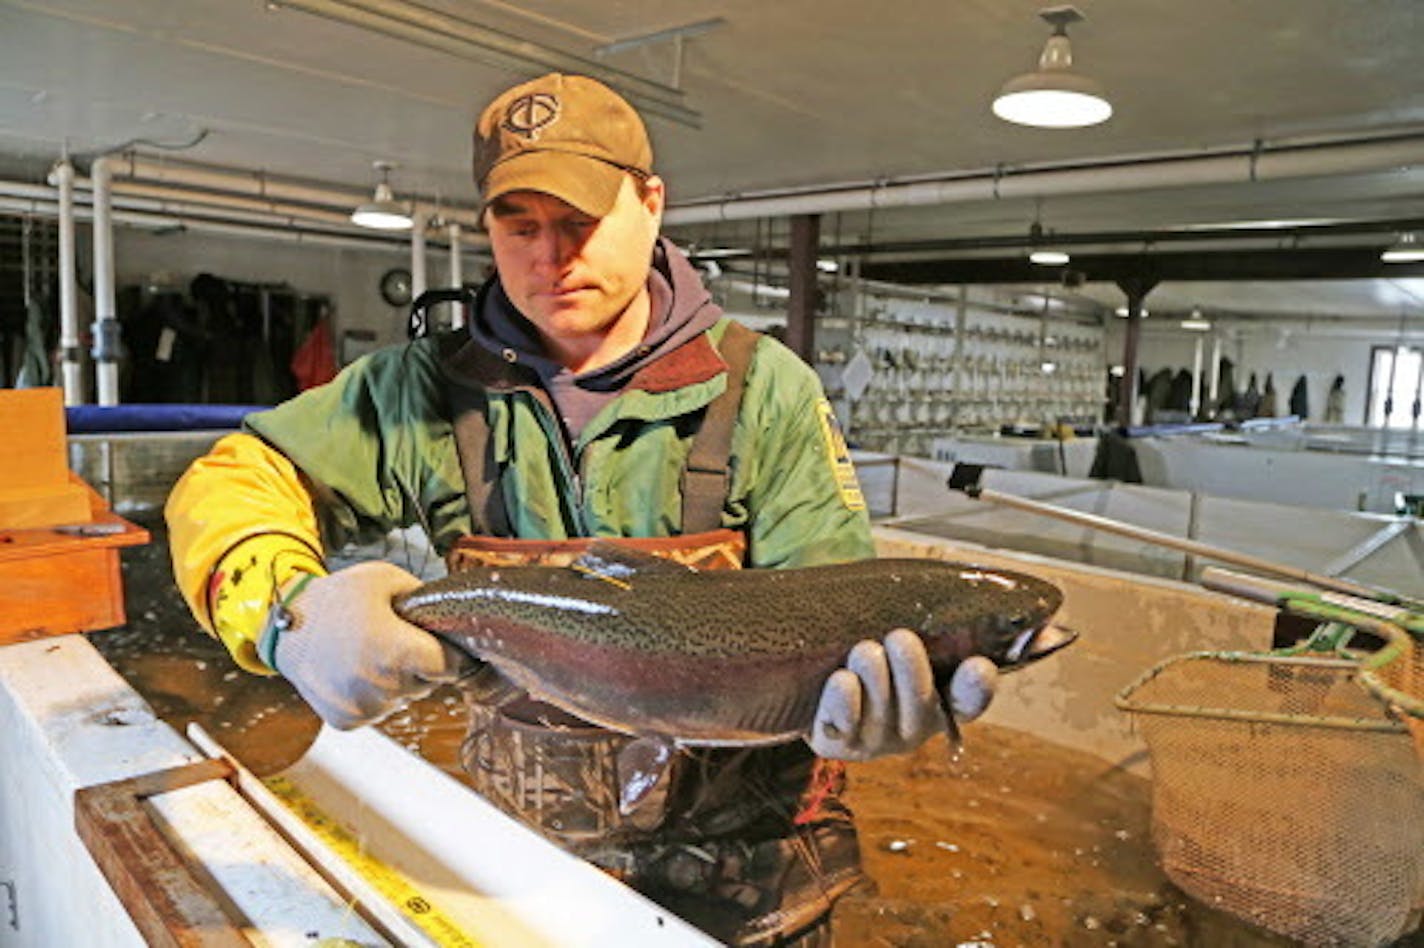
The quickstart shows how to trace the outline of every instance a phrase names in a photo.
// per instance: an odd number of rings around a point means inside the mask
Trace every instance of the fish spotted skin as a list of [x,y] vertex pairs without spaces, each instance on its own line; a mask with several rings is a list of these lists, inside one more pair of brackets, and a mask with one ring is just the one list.
[[881,559],[797,569],[694,572],[683,567],[603,548],[588,566],[475,568],[432,582],[396,600],[396,611],[409,621],[442,636],[495,667],[519,687],[586,720],[623,733],[663,735],[683,745],[766,744],[788,741],[809,730],[824,681],[843,664],[853,644],[900,627],[913,630],[925,641],[938,687],[943,687],[960,661],[981,654],[1003,666],[1015,664],[1014,645],[1045,625],[1062,603],[1061,592],[1051,584],[1025,574],[930,559]]

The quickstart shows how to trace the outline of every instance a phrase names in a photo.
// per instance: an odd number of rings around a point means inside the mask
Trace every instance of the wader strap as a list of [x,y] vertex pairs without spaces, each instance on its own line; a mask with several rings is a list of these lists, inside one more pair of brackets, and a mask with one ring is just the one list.
[[734,321],[729,322],[719,345],[719,353],[728,365],[726,390],[709,404],[694,439],[681,479],[682,498],[682,532],[697,533],[715,530],[721,527],[721,515],[730,487],[729,463],[733,430],[738,415],[748,367],[760,335]]
[[499,466],[493,457],[488,416],[488,400],[484,386],[476,380],[488,380],[491,369],[484,353],[462,333],[448,333],[439,338],[440,358],[446,381],[445,385],[453,434],[465,484],[471,520],[471,534],[509,536],[510,529],[502,498],[497,489]]
[[[736,322],[729,322],[719,345],[719,353],[728,366],[726,390],[709,404],[692,444],[681,479],[682,498],[682,532],[686,534],[715,531],[721,528],[721,515],[730,484],[729,464],[733,429],[739,412],[746,374],[760,335]],[[490,454],[490,435],[485,394],[467,384],[447,383],[453,431],[470,507],[472,533],[508,537],[511,532],[506,510],[497,488],[498,466]],[[444,344],[462,351],[441,353],[447,360],[465,355],[468,361],[468,352],[453,340]]]

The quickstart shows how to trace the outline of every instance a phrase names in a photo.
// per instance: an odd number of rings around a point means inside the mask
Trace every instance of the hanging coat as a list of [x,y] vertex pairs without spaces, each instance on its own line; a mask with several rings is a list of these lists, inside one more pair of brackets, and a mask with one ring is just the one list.
[[1303,421],[1309,420],[1308,384],[1306,375],[1302,374],[1293,386],[1289,401],[1289,408],[1290,414],[1297,416]]
[[15,388],[24,388],[48,386],[53,383],[53,372],[45,337],[45,314],[38,300],[33,298],[26,305],[26,320],[23,352],[15,383]]
[[1326,423],[1337,424],[1344,424],[1344,376],[1338,373],[1327,396],[1324,419]]
[[1224,357],[1220,360],[1219,369],[1218,398],[1216,414],[1219,419],[1232,420],[1238,417],[1238,404],[1239,396],[1235,389],[1234,376],[1234,365],[1231,359]]
[[290,369],[301,391],[326,383],[335,377],[339,369],[335,358],[330,319],[324,314],[314,325],[303,341],[293,353],[290,363]]
[[1257,417],[1261,402],[1261,396],[1257,386],[1257,377],[1255,371],[1250,375],[1246,391],[1241,397],[1237,412],[1238,417],[1243,420]]
[[1257,417],[1273,418],[1278,416],[1278,400],[1273,378],[1273,373],[1268,372],[1261,396],[1260,403],[1257,413]]

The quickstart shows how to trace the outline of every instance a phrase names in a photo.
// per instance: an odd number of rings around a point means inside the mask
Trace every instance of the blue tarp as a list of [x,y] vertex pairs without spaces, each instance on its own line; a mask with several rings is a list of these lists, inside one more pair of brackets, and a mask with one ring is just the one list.
[[236,429],[247,414],[272,407],[260,405],[195,404],[125,404],[113,406],[86,405],[67,407],[65,411],[68,434],[117,432],[208,430]]

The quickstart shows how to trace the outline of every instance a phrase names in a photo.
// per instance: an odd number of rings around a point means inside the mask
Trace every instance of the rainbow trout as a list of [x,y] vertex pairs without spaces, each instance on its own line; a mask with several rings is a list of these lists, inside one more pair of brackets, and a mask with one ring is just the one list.
[[1055,586],[1025,574],[929,559],[881,559],[789,570],[700,571],[603,541],[569,567],[527,566],[469,569],[429,583],[394,600],[397,613],[490,664],[518,689],[597,725],[643,739],[633,752],[642,762],[628,767],[651,780],[679,745],[768,745],[798,739],[810,731],[824,682],[845,660],[854,643],[902,627],[918,632],[927,647],[942,703],[948,710],[947,682],[959,661],[981,654],[1005,669],[1036,660],[1069,643],[1073,635],[1047,625],[1063,600]]

